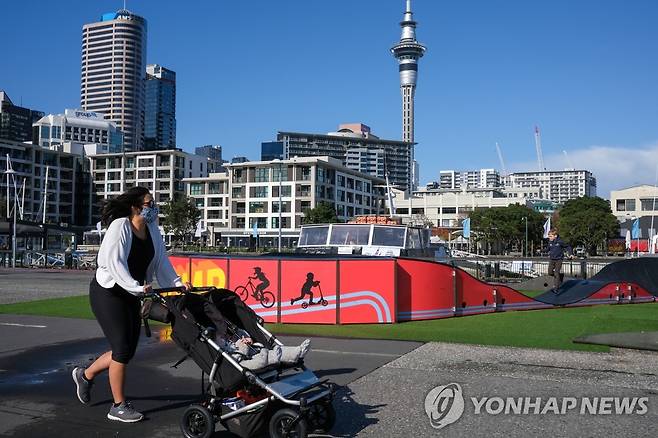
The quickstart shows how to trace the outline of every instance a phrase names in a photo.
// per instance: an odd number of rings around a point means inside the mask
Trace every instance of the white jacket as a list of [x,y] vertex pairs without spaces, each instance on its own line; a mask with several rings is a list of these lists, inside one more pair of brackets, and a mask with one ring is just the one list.
[[[116,284],[132,294],[137,295],[143,292],[143,288],[131,275],[127,263],[131,248],[133,235],[129,218],[125,217],[113,220],[107,229],[98,253],[97,262],[96,279],[99,285],[105,288],[111,288]],[[145,282],[151,284],[154,273],[161,287],[176,287],[183,286],[183,282],[176,273],[168,258],[163,240],[156,221],[147,225],[150,233],[154,248],[154,255],[146,271]]]

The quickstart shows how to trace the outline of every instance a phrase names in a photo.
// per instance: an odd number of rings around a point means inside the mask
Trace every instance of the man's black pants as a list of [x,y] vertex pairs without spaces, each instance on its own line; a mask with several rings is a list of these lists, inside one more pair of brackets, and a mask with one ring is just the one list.
[[562,276],[561,271],[563,260],[559,259],[555,260],[551,259],[548,266],[548,275],[554,277],[554,288],[557,290],[560,286],[562,282]]

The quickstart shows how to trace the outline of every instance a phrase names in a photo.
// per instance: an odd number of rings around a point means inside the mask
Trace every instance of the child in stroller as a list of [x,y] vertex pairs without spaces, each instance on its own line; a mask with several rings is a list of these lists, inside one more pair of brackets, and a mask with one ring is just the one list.
[[187,408],[181,421],[181,430],[186,438],[208,438],[214,433],[215,422],[219,422],[232,432],[243,437],[257,436],[267,427],[270,436],[275,438],[289,436],[305,437],[308,431],[327,432],[336,420],[332,402],[334,388],[327,380],[319,380],[313,372],[304,366],[303,360],[310,347],[308,340],[297,347],[286,347],[273,335],[263,327],[263,320],[232,291],[213,288],[195,288],[194,292],[205,291],[202,295],[174,288],[154,290],[150,307],[143,316],[172,324],[172,338],[209,378],[208,386],[204,388],[204,400]]

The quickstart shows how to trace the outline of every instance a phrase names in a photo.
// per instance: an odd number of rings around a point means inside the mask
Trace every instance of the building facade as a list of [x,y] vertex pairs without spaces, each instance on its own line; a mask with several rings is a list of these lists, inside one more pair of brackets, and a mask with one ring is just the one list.
[[81,154],[86,144],[94,144],[98,146],[99,152],[112,153],[122,152],[123,135],[114,123],[104,119],[103,114],[70,109],[66,109],[64,114],[50,114],[43,117],[34,124],[34,136],[33,143],[52,150],[61,150],[73,153]]
[[436,188],[447,189],[474,189],[497,188],[503,187],[499,172],[494,169],[481,169],[479,170],[464,171],[446,170],[440,171],[438,184],[432,183],[428,185]]
[[14,105],[10,98],[4,91],[0,90],[0,139],[4,139],[9,141],[26,142],[32,141],[33,135],[33,123],[45,115],[43,112],[33,110]]
[[[0,140],[0,153],[3,158],[0,162],[0,168],[3,173],[7,168],[6,155],[10,157],[11,167],[15,172],[17,190],[19,194],[17,201],[22,205],[22,220],[44,222],[54,224],[77,225],[91,225],[91,207],[93,203],[93,196],[89,174],[88,162],[79,155],[56,150],[49,150],[33,144]],[[7,190],[7,177],[1,174],[0,185],[0,195],[6,203],[8,193],[10,205],[15,195],[13,181],[9,180],[9,190]]]
[[[279,229],[279,217],[281,217],[281,233],[283,246],[293,246],[298,238],[305,211],[314,207],[321,202],[326,202],[335,208],[339,220],[344,221],[361,214],[374,214],[383,212],[382,180],[344,167],[341,161],[327,157],[299,157],[280,161],[261,161],[227,164],[227,174],[213,174],[207,178],[186,180],[189,195],[197,200],[197,205],[205,210],[203,214],[212,244],[217,244],[219,237],[223,245],[248,246],[256,235],[263,246],[276,246]],[[279,201],[282,209],[279,214]],[[224,180],[227,184],[224,192]]]
[[220,172],[216,173],[211,173],[206,177],[184,179],[186,195],[194,199],[195,205],[202,211],[201,224],[202,232],[208,246],[223,246],[222,236],[225,234],[229,227],[229,212],[230,202],[229,177],[226,172]]
[[414,143],[381,139],[371,133],[369,127],[361,123],[340,125],[337,132],[331,132],[325,135],[319,134],[288,132],[278,132],[277,140],[283,143],[283,155],[286,160],[294,157],[327,156],[340,160],[347,167],[370,175],[377,178],[385,178],[388,174],[391,184],[403,190],[411,190],[414,185],[413,162],[414,164]]
[[551,200],[559,204],[563,204],[569,200],[585,196],[593,197],[596,196],[596,179],[591,172],[584,170],[565,170],[561,171],[546,171],[513,173],[505,177],[505,188],[530,188],[537,187],[541,189],[541,196],[542,198]]
[[524,193],[531,196],[511,196],[498,188],[491,189],[487,188],[457,189],[424,188],[414,192],[412,196],[396,190],[394,201],[397,215],[401,217],[404,223],[412,223],[418,225],[449,228],[457,228],[461,226],[461,221],[468,216],[470,212],[478,208],[487,208],[506,207],[514,204],[523,205],[545,214],[551,214],[557,206],[549,201],[531,197],[539,192],[529,193]]
[[143,138],[145,91],[147,24],[145,19],[123,9],[115,13],[103,14],[100,21],[84,25],[82,37],[81,98],[81,106],[86,111],[102,113],[108,119],[116,123],[118,127],[124,134],[124,146],[129,152],[143,149]]
[[[183,179],[187,178],[204,177],[208,175],[208,158],[194,155],[178,150],[155,150],[153,151],[144,151],[109,154],[97,154],[89,155],[91,172],[93,181],[93,189],[99,200],[115,197],[134,186],[142,186],[150,189],[156,203],[163,203],[173,199],[176,194],[185,194]],[[100,209],[97,208],[94,212],[95,221],[100,219]]]
[[270,161],[276,159],[280,160],[284,159],[284,147],[283,142],[279,141],[272,142],[261,142],[261,161]]
[[208,158],[208,174],[215,173],[225,172],[227,170],[223,167],[224,161],[222,157],[222,147],[219,145],[206,145],[195,148],[195,155],[202,156]]
[[176,72],[155,64],[151,64],[146,66],[145,101],[144,142],[144,149],[171,149],[176,147]]
[[[610,198],[612,213],[621,221],[649,216],[658,216],[658,187],[649,185],[639,185],[619,190],[611,191]],[[658,226],[658,217],[655,224]]]

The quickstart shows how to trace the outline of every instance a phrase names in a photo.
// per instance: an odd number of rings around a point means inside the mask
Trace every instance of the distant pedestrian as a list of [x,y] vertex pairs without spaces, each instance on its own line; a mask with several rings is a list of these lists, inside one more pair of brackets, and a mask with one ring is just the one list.
[[91,308],[112,349],[106,352],[87,368],[77,367],[72,372],[79,400],[86,405],[91,399],[90,392],[95,376],[109,369],[109,381],[114,402],[107,415],[108,419],[124,422],[138,422],[144,417],[124,398],[124,385],[127,365],[135,353],[140,333],[140,298],[151,290],[151,283],[155,274],[161,287],[183,286],[188,289],[192,286],[183,283],[171,265],[157,224],[158,210],[148,189],[141,187],[133,187],[121,195],[107,202],[102,213],[102,220],[108,229],[98,252],[97,263],[98,267],[90,285],[90,300]]
[[554,285],[553,292],[557,294],[562,282],[562,276],[561,272],[563,261],[565,257],[565,252],[571,254],[571,247],[562,240],[559,236],[556,229],[551,229],[548,235],[549,243],[548,241],[549,256],[548,275],[554,277]]

